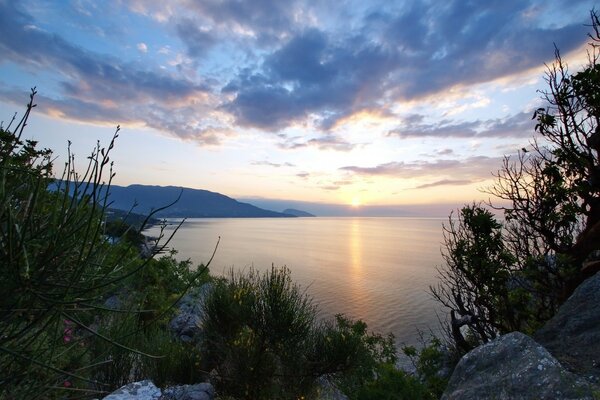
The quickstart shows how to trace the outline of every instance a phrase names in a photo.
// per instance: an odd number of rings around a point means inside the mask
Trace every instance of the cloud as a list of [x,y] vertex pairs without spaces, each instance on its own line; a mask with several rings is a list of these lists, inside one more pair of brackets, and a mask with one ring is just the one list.
[[216,39],[210,29],[201,27],[199,23],[189,18],[184,18],[176,24],[176,31],[178,35],[187,47],[187,52],[189,56],[198,58],[205,55],[208,50],[216,43]]
[[137,48],[140,52],[145,53],[147,53],[148,49],[147,45],[144,43],[142,42],[137,44]]
[[332,42],[328,34],[316,29],[310,29],[295,36],[283,46],[265,58],[261,72],[244,70],[223,89],[236,92],[236,96],[226,107],[236,118],[237,124],[272,130],[278,130],[306,117],[312,112],[328,118],[328,126],[332,126],[336,119],[348,115],[351,111],[363,109],[372,104],[380,94],[381,77],[393,63],[394,55],[379,47],[360,42],[344,43],[341,47]]
[[503,157],[473,156],[462,160],[456,159],[442,159],[433,161],[397,162],[390,162],[377,165],[373,167],[346,166],[339,169],[342,171],[363,176],[383,176],[404,179],[418,178],[432,176],[448,176],[444,180],[460,181],[467,180],[471,181],[476,180],[487,179],[492,176],[492,171],[497,171],[501,166]]
[[[325,2],[262,0],[178,0],[168,2],[156,0],[129,0],[114,6],[96,6],[94,2],[86,2],[85,11],[70,11],[90,19],[89,25],[102,30],[102,34],[128,38],[129,28],[118,18],[124,6],[151,19],[161,41],[175,34],[182,41],[158,48],[160,54],[172,53],[171,64],[157,65],[128,62],[121,58],[84,49],[60,34],[41,30],[49,25],[36,16],[36,7],[28,7],[27,13],[19,2],[0,1],[0,48],[4,63],[11,62],[35,72],[60,74],[60,89],[54,105],[71,118],[79,118],[71,113],[78,109],[84,114],[95,113],[97,118],[127,118],[182,137],[206,137],[211,143],[234,128],[253,127],[271,133],[311,120],[323,136],[286,142],[284,148],[310,147],[347,151],[357,146],[330,134],[339,120],[366,109],[379,109],[400,102],[444,95],[451,87],[472,85],[518,74],[541,65],[553,57],[553,41],[565,54],[586,42],[585,14],[578,21],[566,14],[560,23],[550,25],[548,16],[559,10],[587,7],[586,1],[540,2],[536,0],[512,0],[485,2],[446,1],[443,6],[433,2],[385,2],[365,3],[348,1],[332,6]],[[423,121],[405,122],[390,134],[400,137],[434,136],[439,137],[512,137],[520,128],[517,120],[427,123]],[[114,18],[97,18],[111,8]],[[137,49],[146,52],[147,44],[139,42]]]
[[441,180],[426,184],[423,184],[416,187],[416,189],[422,189],[441,186],[458,186],[467,185],[475,182],[468,180],[461,180],[443,179],[445,180]]
[[[126,63],[112,56],[91,52],[69,42],[59,35],[36,29],[25,29],[27,25],[36,24],[31,16],[18,9],[10,2],[0,2],[0,48],[4,61],[10,60],[34,71],[60,71],[59,96],[53,98],[38,96],[41,110],[63,118],[89,122],[102,122],[116,125],[130,123],[140,124],[187,139],[192,139],[201,144],[217,144],[223,136],[231,135],[231,131],[211,116],[209,106],[211,91],[207,85],[131,63]],[[1,92],[4,99],[12,101],[25,95],[6,89]],[[210,116],[199,118],[203,113]]]
[[346,141],[332,134],[327,134],[320,137],[314,138],[307,140],[301,139],[298,142],[298,137],[287,139],[278,145],[281,149],[292,149],[292,150],[311,147],[317,148],[321,150],[350,151],[356,147],[357,145]]
[[270,44],[279,42],[281,36],[290,30],[294,25],[295,17],[301,9],[296,1],[260,0],[205,0],[201,1],[186,0],[182,1],[185,10],[224,30],[251,38],[260,44]]
[[531,118],[532,112],[522,112],[505,118],[501,118],[463,122],[457,123],[451,120],[445,120],[432,124],[423,123],[423,116],[417,116],[413,115],[403,120],[403,123],[396,128],[388,132],[388,136],[394,136],[404,139],[419,137],[458,138],[514,138],[518,137],[531,136],[535,123]]
[[289,163],[290,162],[280,163],[276,163],[268,161],[255,161],[251,163],[252,165],[261,166],[268,166],[276,168],[287,167],[295,167],[295,164]]
[[[337,31],[312,28],[290,30],[289,39],[265,57],[257,68],[243,70],[225,86],[236,96],[226,107],[235,117],[238,124],[269,130],[279,130],[312,114],[335,120],[336,116],[342,117],[362,108],[373,107],[386,101],[411,100],[443,93],[453,86],[477,84],[516,74],[541,65],[553,57],[553,42],[566,53],[584,43],[586,29],[583,25],[584,19],[559,26],[546,26],[541,17],[536,20],[527,13],[532,3],[522,1],[465,3],[457,0],[440,7],[423,2],[416,3],[410,8],[394,9],[367,14],[361,20],[362,25],[355,33],[342,35]],[[326,129],[334,124],[330,122],[322,127]]]
[[331,191],[335,191],[339,189],[339,186],[335,185],[324,185],[319,187],[322,188],[320,189]]

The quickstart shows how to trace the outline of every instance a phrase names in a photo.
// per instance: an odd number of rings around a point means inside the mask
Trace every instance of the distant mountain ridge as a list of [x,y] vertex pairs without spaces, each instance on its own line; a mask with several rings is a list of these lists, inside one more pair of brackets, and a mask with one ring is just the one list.
[[288,214],[293,215],[297,217],[315,217],[315,215],[304,211],[291,208],[288,208],[283,211],[284,214]]
[[133,211],[139,214],[147,214],[152,211],[168,205],[174,202],[181,196],[177,202],[169,207],[156,213],[155,217],[164,218],[181,218],[185,217],[196,218],[278,218],[295,217],[295,215],[266,210],[247,203],[240,202],[222,194],[205,190],[168,186],[159,186],[134,184],[126,186],[111,185],[109,192],[110,207],[123,210],[129,210],[135,204]]

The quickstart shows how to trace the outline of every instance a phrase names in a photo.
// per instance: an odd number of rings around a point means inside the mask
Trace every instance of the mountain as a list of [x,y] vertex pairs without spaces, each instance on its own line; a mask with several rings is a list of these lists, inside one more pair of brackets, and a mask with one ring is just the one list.
[[288,208],[283,211],[284,214],[288,214],[293,215],[297,217],[315,217],[315,215],[304,211],[291,208]]
[[214,218],[229,217],[247,218],[252,217],[295,217],[294,215],[276,212],[259,208],[250,204],[239,202],[227,196],[211,191],[170,186],[137,185],[121,186],[111,185],[109,192],[110,207],[123,210],[129,210],[133,205],[137,204],[133,211],[139,214],[149,214],[151,210],[161,208],[175,202],[167,208],[156,213],[155,217],[163,218],[168,217]]

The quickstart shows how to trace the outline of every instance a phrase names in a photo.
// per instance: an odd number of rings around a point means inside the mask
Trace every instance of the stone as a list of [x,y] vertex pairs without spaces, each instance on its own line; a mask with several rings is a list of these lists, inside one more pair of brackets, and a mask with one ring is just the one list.
[[568,371],[542,346],[529,337],[519,332],[512,332],[476,348],[463,356],[453,373],[442,399],[449,400],[494,399],[498,400],[509,399],[566,399],[593,399],[593,389],[590,383]]
[[104,398],[104,400],[159,400],[162,394],[161,390],[154,385],[150,380],[143,380],[145,381],[134,382],[126,385],[115,391]]
[[213,400],[215,396],[215,391],[213,387],[210,383],[201,383],[193,385],[183,385],[166,388],[163,392],[163,396],[159,400]]
[[202,329],[202,323],[204,316],[204,302],[209,293],[212,291],[213,286],[210,282],[199,287],[191,289],[186,295],[181,298],[177,305],[177,311],[176,315],[170,322],[170,328],[179,339],[184,342],[198,342]]
[[338,389],[331,381],[324,377],[317,378],[316,399],[319,400],[348,400],[349,398]]
[[575,372],[596,383],[600,382],[600,306],[600,272],[582,283],[559,309],[556,315],[543,326],[534,336],[535,340],[541,344],[568,369]]

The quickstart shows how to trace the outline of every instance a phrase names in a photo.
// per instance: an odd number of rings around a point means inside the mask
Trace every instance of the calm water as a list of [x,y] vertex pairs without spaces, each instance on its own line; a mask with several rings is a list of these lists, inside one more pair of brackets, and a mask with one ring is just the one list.
[[[239,271],[251,267],[261,270],[269,269],[271,265],[288,267],[292,272],[292,278],[309,292],[317,302],[322,316],[329,317],[339,313],[364,320],[371,330],[382,333],[394,332],[398,343],[417,344],[417,330],[439,329],[436,311],[440,307],[429,297],[428,286],[436,283],[436,267],[442,263],[440,252],[442,238],[441,219],[385,218],[295,218],[291,219],[188,219],[176,234],[169,247],[179,250],[178,259],[190,258],[196,264],[207,262],[220,235],[221,242],[210,268],[212,273],[218,275],[226,274],[232,267]],[[157,236],[158,230],[154,228],[145,233]]]

